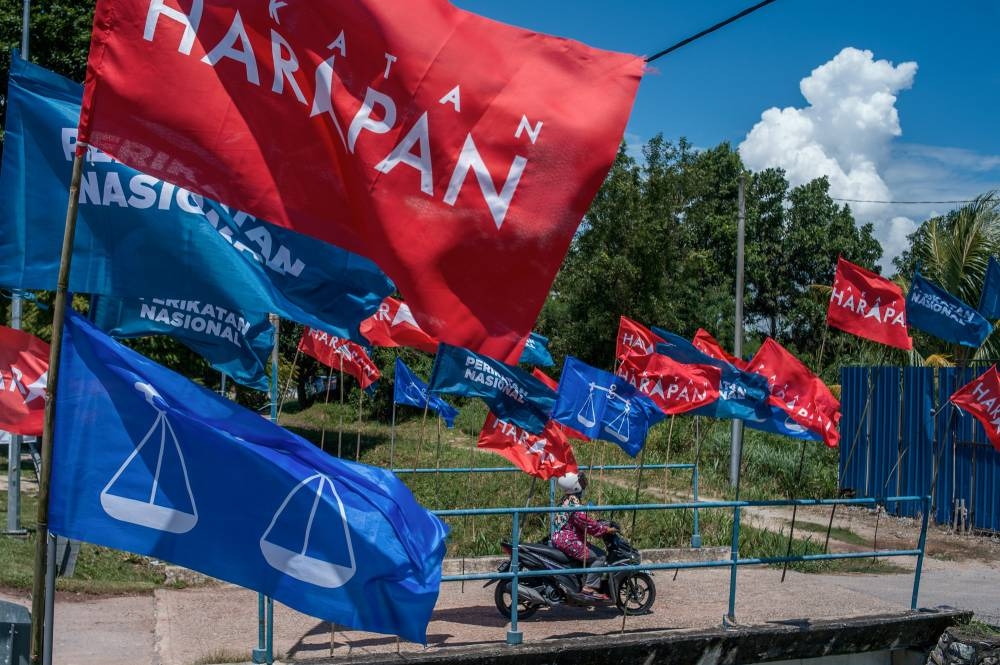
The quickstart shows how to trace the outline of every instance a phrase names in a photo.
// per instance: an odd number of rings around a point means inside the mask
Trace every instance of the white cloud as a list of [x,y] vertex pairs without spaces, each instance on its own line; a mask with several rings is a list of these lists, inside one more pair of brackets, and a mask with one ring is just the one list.
[[[898,93],[912,86],[917,70],[915,61],[894,65],[886,60],[875,60],[871,51],[847,47],[800,82],[800,89],[808,105],[802,108],[767,109],[738,148],[746,165],[753,170],[775,167],[784,168],[792,187],[822,176],[829,177],[832,197],[839,198],[882,201],[892,200],[893,192],[883,175],[883,170],[891,160],[893,140],[902,134],[896,103]],[[905,235],[917,227],[914,221],[900,214],[893,214],[885,204],[851,203],[858,222],[872,221],[885,251],[885,263],[907,246]]]

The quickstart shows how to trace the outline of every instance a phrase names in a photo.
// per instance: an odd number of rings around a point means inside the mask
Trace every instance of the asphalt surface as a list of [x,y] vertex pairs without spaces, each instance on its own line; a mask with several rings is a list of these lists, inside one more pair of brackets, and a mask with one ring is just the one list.
[[[60,594],[56,603],[54,662],[69,665],[187,665],[248,659],[257,639],[257,594],[231,585],[212,584],[183,590],[164,589],[147,596],[91,598]],[[738,575],[736,622],[747,625],[843,618],[908,610],[913,582],[912,574],[870,575],[808,575],[790,572],[784,584],[780,583],[780,570],[769,568],[740,568]],[[526,642],[591,635],[610,635],[657,630],[693,630],[719,626],[728,606],[729,569],[700,569],[655,574],[658,596],[652,614],[625,619],[611,606],[592,609],[560,607],[542,611],[520,624]],[[425,646],[397,642],[395,637],[332,628],[330,624],[275,605],[275,653],[282,658],[303,661],[399,651],[421,651]],[[427,649],[445,649],[455,646],[503,644],[509,623],[494,608],[492,588],[484,589],[480,583],[445,583],[429,628]],[[982,620],[1000,623],[1000,564],[928,561],[921,579],[920,607],[946,605],[975,611]],[[0,593],[2,599],[29,604],[25,594]]]

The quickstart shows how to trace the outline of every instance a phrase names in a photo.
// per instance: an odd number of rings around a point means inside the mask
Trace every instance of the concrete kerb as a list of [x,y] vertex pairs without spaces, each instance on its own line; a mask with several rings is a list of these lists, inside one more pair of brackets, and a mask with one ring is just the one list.
[[641,663],[645,665],[697,665],[703,663],[760,663],[883,651],[914,651],[924,654],[930,651],[947,628],[969,622],[972,613],[948,608],[848,619],[816,621],[785,621],[753,626],[686,631],[656,631],[618,635],[611,641],[605,635],[545,640],[512,647],[492,644],[479,647],[453,647],[433,651],[339,657],[310,661],[310,665],[333,665],[346,662],[355,665],[384,665],[404,663],[415,665],[550,665],[561,663],[580,665],[601,665],[611,662]]

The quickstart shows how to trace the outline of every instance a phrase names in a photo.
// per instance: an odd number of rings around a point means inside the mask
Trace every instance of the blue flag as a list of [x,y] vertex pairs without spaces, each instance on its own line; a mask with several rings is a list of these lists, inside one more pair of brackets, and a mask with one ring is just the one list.
[[394,403],[408,405],[420,408],[428,408],[443,418],[449,428],[454,427],[454,421],[458,414],[458,410],[437,396],[430,395],[428,400],[427,384],[411,371],[398,356],[395,361],[394,384]]
[[57,534],[166,560],[268,595],[303,613],[361,630],[396,634],[416,642],[425,642],[426,627],[438,595],[447,526],[418,504],[404,484],[389,471],[331,457],[309,442],[166,369],[113,341],[73,312],[66,321],[56,413],[49,527]]
[[229,376],[238,383],[262,391],[268,390],[269,384],[266,368],[274,345],[274,328],[266,314],[241,313],[228,306],[200,301],[160,299],[125,299],[103,296],[91,300],[92,318],[96,326],[117,338],[129,338],[156,335],[167,335],[173,337],[207,360],[213,368]]
[[[133,170],[91,149],[84,167],[78,220],[69,288],[73,291],[136,298],[159,297],[233,304],[242,311],[269,312],[359,342],[358,324],[376,311],[383,298],[395,290],[386,276],[370,261],[333,246],[250,217]],[[80,85],[12,55],[2,169],[0,173],[0,285],[13,288],[51,290],[55,289],[82,90]]]
[[656,345],[656,352],[667,356],[680,363],[712,366],[721,369],[719,400],[689,412],[690,414],[725,419],[757,420],[770,417],[770,408],[767,403],[770,392],[766,378],[757,374],[739,369],[730,363],[705,354],[684,338],[654,326],[653,332],[665,341]]
[[519,361],[521,363],[529,364],[541,367],[549,367],[555,364],[553,359],[548,349],[548,338],[532,331],[527,339]]
[[534,434],[542,432],[548,422],[550,413],[555,402],[555,393],[538,379],[520,369],[463,348],[440,343],[429,381],[429,391],[433,393],[458,395],[481,398],[498,418]]
[[556,404],[552,413],[552,419],[595,439],[602,439],[615,443],[634,458],[644,445],[649,429],[667,416],[650,399],[642,394],[625,379],[599,369],[591,367],[570,355],[566,360],[559,383]]
[[1000,264],[995,257],[991,256],[988,265],[978,308],[980,314],[988,320],[994,321],[1000,318]]
[[980,347],[992,331],[992,325],[977,311],[943,289],[922,277],[917,270],[914,275],[906,301],[906,316],[908,325],[923,331],[948,342],[974,348]]
[[815,441],[823,441],[822,435],[813,432],[798,424],[784,411],[778,407],[768,404],[768,411],[764,416],[757,418],[743,418],[745,426],[761,431],[802,440]]

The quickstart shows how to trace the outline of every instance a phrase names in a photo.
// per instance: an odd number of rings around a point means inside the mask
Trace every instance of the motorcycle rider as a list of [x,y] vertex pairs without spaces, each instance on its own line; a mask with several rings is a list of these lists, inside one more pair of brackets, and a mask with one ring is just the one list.
[[[581,561],[584,567],[605,566],[605,551],[587,542],[587,535],[598,537],[618,531],[612,527],[590,517],[582,510],[556,513],[554,520],[556,530],[550,539],[551,544],[569,557]],[[581,497],[587,486],[587,477],[583,471],[576,473],[570,472],[557,479],[557,484],[564,493],[563,507],[574,508],[581,505]],[[608,600],[608,596],[596,590],[600,586],[601,573],[589,573],[585,579],[582,592],[595,600]]]

